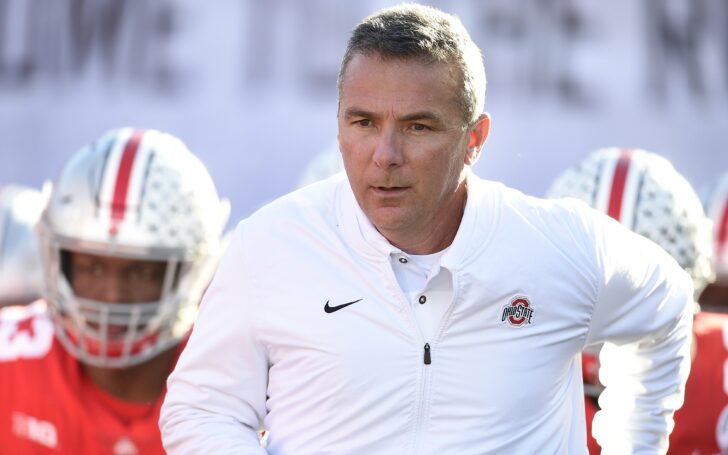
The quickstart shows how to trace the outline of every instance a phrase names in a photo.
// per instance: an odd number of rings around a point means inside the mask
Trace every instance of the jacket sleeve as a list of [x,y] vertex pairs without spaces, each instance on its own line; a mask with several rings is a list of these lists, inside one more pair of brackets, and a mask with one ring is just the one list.
[[232,242],[220,264],[214,278],[203,299],[191,337],[167,383],[168,391],[161,410],[160,426],[164,448],[171,455],[194,454],[266,454],[260,445],[257,431],[261,426],[265,411],[268,365],[265,347],[257,340],[254,328],[254,312],[247,294],[252,277],[246,271],[242,229],[243,222],[238,227]]
[[673,414],[682,404],[685,385],[689,372],[693,309],[693,288],[691,280],[674,259],[655,243],[630,231],[611,219],[599,214],[603,219],[594,226],[597,268],[602,272],[597,284],[598,295],[593,310],[587,344],[604,342],[600,357],[600,379],[605,388],[599,399],[601,409],[593,421],[593,434],[602,447],[602,454],[663,454],[667,451],[668,437],[674,425]]

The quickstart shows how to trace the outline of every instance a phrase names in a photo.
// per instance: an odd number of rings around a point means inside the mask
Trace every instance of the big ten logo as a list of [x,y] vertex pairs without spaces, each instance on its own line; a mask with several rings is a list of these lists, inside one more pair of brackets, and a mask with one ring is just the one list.
[[17,437],[35,442],[46,447],[52,448],[56,448],[58,443],[56,427],[50,422],[46,421],[15,411],[12,415],[12,424],[13,432]]

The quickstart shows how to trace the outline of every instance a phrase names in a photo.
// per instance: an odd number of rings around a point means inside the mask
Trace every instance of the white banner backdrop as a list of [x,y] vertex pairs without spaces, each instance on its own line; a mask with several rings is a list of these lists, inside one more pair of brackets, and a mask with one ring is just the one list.
[[[336,75],[349,31],[364,16],[395,1],[280,0],[199,2],[191,0],[0,0],[0,183],[20,183],[39,187],[45,179],[54,178],[70,154],[108,129],[121,126],[153,127],[177,134],[206,163],[222,194],[232,200],[234,220],[249,214],[260,205],[294,188],[304,167],[316,153],[333,145],[336,135]],[[608,3],[585,0],[451,0],[430,3],[459,15],[483,50],[489,81],[486,107],[493,117],[492,134],[475,172],[533,194],[543,194],[553,177],[597,147],[608,146],[642,147],[665,155],[698,187],[728,169],[728,5],[722,0],[614,0]]]

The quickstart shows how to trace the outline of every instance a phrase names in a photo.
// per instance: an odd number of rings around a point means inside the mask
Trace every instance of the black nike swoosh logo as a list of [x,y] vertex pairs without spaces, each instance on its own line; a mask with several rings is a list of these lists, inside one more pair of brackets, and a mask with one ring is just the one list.
[[363,299],[360,299],[340,305],[336,306],[331,306],[329,305],[329,301],[327,301],[324,307],[324,311],[327,313],[332,313],[337,311],[348,306],[358,302],[362,300]]

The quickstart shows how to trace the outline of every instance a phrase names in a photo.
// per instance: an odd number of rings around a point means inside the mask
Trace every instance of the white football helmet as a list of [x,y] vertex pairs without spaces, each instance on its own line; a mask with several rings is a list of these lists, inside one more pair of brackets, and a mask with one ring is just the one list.
[[705,212],[713,222],[713,263],[715,266],[715,271],[719,281],[723,281],[728,280],[728,173],[725,173],[706,187],[702,193]]
[[[46,280],[46,294],[58,337],[67,350],[84,363],[111,368],[122,368],[141,363],[180,342],[189,331],[201,296],[209,283],[221,251],[221,235],[229,215],[229,202],[219,198],[212,180],[202,162],[176,137],[159,131],[125,128],[110,131],[74,155],[63,169],[55,185],[47,185],[48,201],[38,226]],[[158,301],[139,303],[110,303],[81,298],[75,294],[65,273],[62,255],[67,251],[138,260],[163,261],[167,263],[161,297]]]
[[701,296],[701,303],[708,311],[719,312],[726,312],[728,308],[728,173],[725,173],[715,180],[709,183],[702,193],[703,204],[706,212],[713,222],[713,262],[717,277],[715,282],[707,287]]
[[713,244],[714,260],[713,262],[717,277],[717,280],[721,282],[728,281],[728,173],[725,173],[716,180],[709,184],[702,193],[704,206],[706,213],[713,223]]
[[15,185],[0,186],[0,305],[14,303],[28,303],[40,297],[42,292],[42,269],[37,239],[34,229],[43,207],[43,199],[40,191],[31,188]]
[[677,261],[693,278],[696,300],[704,288],[714,277],[711,265],[712,252],[710,242],[711,224],[704,212],[698,196],[688,181],[678,173],[668,160],[656,154],[637,149],[606,148],[595,151],[578,165],[563,172],[553,183],[547,193],[547,197],[573,197],[583,200],[592,207],[611,216],[633,231],[655,242],[673,256]]
[[338,145],[338,141],[336,141],[325,149],[317,154],[305,167],[299,178],[297,188],[303,187],[318,181],[326,179],[337,173],[344,171],[343,159]]

